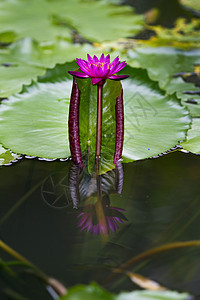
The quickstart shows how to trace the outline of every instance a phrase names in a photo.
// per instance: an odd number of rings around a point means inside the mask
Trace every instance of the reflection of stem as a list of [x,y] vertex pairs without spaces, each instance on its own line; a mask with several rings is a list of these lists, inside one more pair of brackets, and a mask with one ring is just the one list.
[[70,170],[69,175],[70,173],[69,179],[69,183],[70,193],[72,200],[73,204],[73,208],[77,208],[79,201],[80,196],[79,195],[79,176],[80,172],[78,171],[80,170],[78,166],[74,163],[72,161],[71,167],[70,165]]
[[116,192],[121,195],[122,194],[123,186],[123,176],[124,178],[123,170],[123,166],[120,162],[117,164],[116,171]]
[[97,198],[96,209],[97,219],[98,217],[98,222],[102,224],[104,229],[104,234],[107,235],[109,234],[108,226],[104,212],[102,202],[102,192],[101,179],[101,175],[98,175],[99,171],[100,161],[100,157],[98,158],[96,158],[96,169],[95,174],[96,172],[97,191]]
[[101,136],[102,118],[102,100],[103,84],[101,81],[97,86],[97,118],[96,141],[96,160],[98,160],[100,159],[101,151]]

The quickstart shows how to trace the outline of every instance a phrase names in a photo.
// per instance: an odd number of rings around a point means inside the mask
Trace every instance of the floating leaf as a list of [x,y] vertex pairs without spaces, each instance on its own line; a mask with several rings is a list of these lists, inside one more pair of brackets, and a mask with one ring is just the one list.
[[188,130],[186,142],[185,140],[181,145],[185,150],[187,150],[191,152],[200,154],[200,118],[193,118],[192,121],[191,129]]
[[[68,141],[68,115],[69,99],[72,85],[71,76],[66,75],[68,70],[72,70],[76,68],[76,63],[59,65],[55,69],[49,70],[45,76],[39,79],[37,83],[33,83],[30,87],[25,88],[23,93],[10,97],[8,101],[3,102],[0,107],[0,141],[6,147],[11,149],[15,152],[24,154],[49,158],[62,158],[70,155]],[[125,128],[124,149],[123,153],[124,159],[130,161],[145,158],[159,154],[167,150],[177,144],[179,140],[184,140],[186,131],[189,127],[190,120],[187,110],[181,106],[175,95],[169,96],[165,96],[164,92],[159,89],[158,84],[149,79],[145,70],[127,67],[124,73],[129,74],[131,78],[124,80]],[[104,171],[112,168],[115,140],[114,127],[114,100],[118,93],[114,88],[115,81],[107,81],[104,88],[105,94],[105,101],[103,121],[106,124],[103,130],[107,136],[103,134],[102,139],[102,157]],[[92,100],[96,102],[95,96],[96,92],[96,87],[91,85],[88,87],[86,79],[79,80],[80,89],[85,85],[85,95],[83,95],[85,103],[81,105],[80,132],[83,153],[88,150],[88,137],[91,141],[91,162],[94,158],[95,138],[95,103],[93,104]],[[93,122],[89,127],[85,126],[88,122]],[[107,94],[109,90],[112,102]],[[120,88],[120,83],[117,83],[117,89]],[[90,97],[90,101],[86,100],[86,96]]]
[[[13,40],[20,39],[26,37],[30,37],[38,41],[49,41],[53,40],[57,37],[61,37],[71,39],[70,29],[66,27],[60,26],[53,24],[53,20],[50,9],[50,6],[48,2],[43,0],[25,1],[13,0],[15,1],[7,0],[2,0],[0,3],[0,32],[5,34],[4,35],[2,40],[5,42],[6,32],[12,43]],[[14,35],[10,35],[13,31]]]
[[45,74],[46,68],[53,68],[56,63],[61,63],[74,60],[77,57],[82,56],[88,52],[92,53],[96,52],[92,46],[88,45],[71,44],[65,41],[61,40],[54,42],[40,44],[28,38],[20,41],[13,44],[8,48],[4,49],[0,49],[0,97],[7,97],[17,92],[21,91],[22,85],[26,84],[30,84],[32,80],[36,80],[37,76]]
[[13,153],[9,150],[6,150],[0,143],[0,166],[3,165],[8,164],[19,157],[19,155]]
[[188,111],[181,105],[175,95],[168,96],[158,87],[157,83],[150,80],[145,70],[129,68],[127,67],[124,72],[125,72],[131,76],[123,82],[124,91],[125,119],[125,134],[123,155],[125,159],[135,160],[157,155],[176,145],[180,140],[184,140],[186,132],[189,127],[190,119],[188,115]]
[[70,29],[74,29],[85,38],[94,41],[100,42],[104,40],[116,39],[122,37],[126,37],[134,34],[140,31],[144,23],[143,16],[139,15],[135,15],[132,8],[127,6],[118,6],[110,4],[107,4],[103,1],[64,0],[54,1],[37,0],[33,1],[18,1],[20,0],[8,1],[3,0],[0,4],[0,33],[13,32],[16,34],[18,39],[28,36],[39,41],[47,41],[54,40],[55,37],[70,38]]
[[107,4],[103,1],[79,0],[68,1],[64,0],[51,0],[52,11],[59,16],[61,20],[65,22],[74,28],[85,38],[94,41],[101,42],[105,40],[117,39],[123,37],[127,37],[135,34],[139,32],[142,28],[144,24],[143,16],[134,14],[133,8],[126,6],[119,6],[112,4]]
[[[195,65],[200,65],[200,50],[196,50],[184,51],[177,49],[166,47],[160,47],[156,48],[150,47],[139,47],[134,50],[130,50],[128,53],[128,57],[132,59],[128,63],[134,66],[139,66],[146,69],[151,79],[159,82],[159,86],[163,89],[167,91],[170,95],[176,92],[177,96],[182,99],[182,103],[188,106],[189,110],[191,108],[192,115],[196,115],[196,107],[187,103],[187,99],[195,99],[197,102],[200,101],[200,96],[194,93],[199,92],[199,88],[195,87],[193,83],[186,82],[181,78],[177,76],[183,74],[193,72]],[[188,91],[192,92],[195,94],[184,93]],[[175,78],[174,75],[177,74]]]
[[[67,65],[61,72],[58,80],[57,77],[56,68],[54,74],[46,81],[45,77],[38,82],[33,84],[25,90],[23,94],[19,94],[9,98],[9,100],[2,103],[0,107],[0,139],[3,143],[7,147],[18,153],[24,153],[28,155],[50,158],[64,158],[70,156],[68,141],[68,116],[69,100],[71,88],[71,80],[67,79]],[[69,69],[75,68],[75,64],[68,64]],[[62,75],[65,71],[65,76]],[[50,75],[47,72],[47,77]]]

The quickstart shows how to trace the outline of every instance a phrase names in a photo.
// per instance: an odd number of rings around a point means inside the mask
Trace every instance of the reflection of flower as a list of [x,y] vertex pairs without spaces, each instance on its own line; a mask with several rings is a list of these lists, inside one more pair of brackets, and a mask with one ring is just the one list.
[[113,75],[123,69],[126,65],[126,62],[124,61],[120,63],[118,55],[110,64],[110,55],[104,56],[104,54],[101,55],[100,59],[98,59],[94,54],[93,59],[88,53],[87,58],[88,56],[88,61],[80,59],[77,58],[77,63],[79,67],[82,72],[74,71],[68,71],[71,75],[83,78],[92,78],[92,81],[93,85],[94,85],[105,79],[120,80],[129,77],[128,75]]
[[90,204],[85,206],[84,212],[82,212],[77,216],[81,219],[78,222],[78,227],[79,225],[81,231],[85,229],[88,231],[91,231],[92,234],[97,233],[98,236],[101,232],[104,234],[108,234],[111,229],[114,233],[118,228],[118,224],[116,223],[124,223],[125,219],[127,222],[127,218],[121,213],[126,210],[117,207],[113,207],[107,206],[103,207],[103,213],[104,211],[103,217],[98,218],[97,214],[98,214],[96,205],[92,204]]

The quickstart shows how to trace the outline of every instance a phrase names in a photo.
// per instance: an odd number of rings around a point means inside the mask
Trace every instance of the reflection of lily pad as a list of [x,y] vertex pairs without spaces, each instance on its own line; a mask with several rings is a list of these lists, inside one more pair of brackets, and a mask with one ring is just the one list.
[[188,130],[187,137],[186,141],[181,144],[182,147],[186,150],[187,150],[191,152],[200,154],[200,118],[193,118],[192,121],[191,129]]
[[5,149],[1,144],[0,146],[0,166],[3,165],[8,164],[19,157],[19,155],[13,153],[9,150]]
[[[0,140],[3,145],[18,153],[49,158],[62,158],[70,155],[68,141],[68,131],[67,124],[69,100],[72,81],[66,71],[76,69],[76,64],[68,64],[64,65],[58,65],[54,70],[49,70],[44,78],[40,78],[38,82],[33,84],[25,89],[24,93],[13,96],[7,101],[1,104],[0,109]],[[187,110],[180,105],[175,96],[167,96],[161,91],[156,83],[151,81],[144,70],[127,67],[126,72],[130,75],[130,79],[124,80],[125,124],[124,158],[130,160],[142,159],[148,157],[161,153],[170,148],[185,138],[185,133],[189,126],[190,121]],[[107,162],[107,168],[110,168],[110,162]],[[113,114],[114,105],[110,108]],[[108,126],[106,134],[110,134]]]
[[4,49],[0,49],[0,97],[7,97],[21,90],[23,84],[30,84],[32,80],[36,80],[37,76],[45,74],[46,68],[53,68],[56,63],[61,63],[74,60],[77,57],[86,55],[87,52],[94,53],[94,48],[89,45],[82,45],[84,46],[78,44],[74,45],[62,40],[52,43],[40,44],[28,38],[25,39],[20,41],[13,44],[8,48]]

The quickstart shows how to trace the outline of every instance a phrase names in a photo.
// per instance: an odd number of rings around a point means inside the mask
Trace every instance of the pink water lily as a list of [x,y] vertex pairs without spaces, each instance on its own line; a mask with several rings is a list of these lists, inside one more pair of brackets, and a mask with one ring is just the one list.
[[88,61],[81,59],[76,59],[78,65],[80,69],[80,71],[71,71],[67,72],[74,76],[82,78],[90,78],[92,79],[92,83],[93,85],[97,84],[103,80],[107,79],[116,80],[121,80],[126,78],[130,76],[127,75],[114,75],[118,72],[124,68],[127,64],[125,61],[121,62],[119,61],[119,57],[117,56],[111,63],[110,60],[110,55],[104,56],[104,54],[101,55],[100,59],[98,59],[94,54],[93,59],[88,53],[87,55]]

